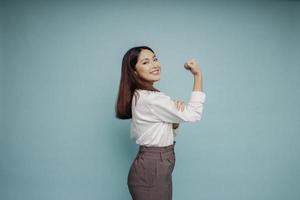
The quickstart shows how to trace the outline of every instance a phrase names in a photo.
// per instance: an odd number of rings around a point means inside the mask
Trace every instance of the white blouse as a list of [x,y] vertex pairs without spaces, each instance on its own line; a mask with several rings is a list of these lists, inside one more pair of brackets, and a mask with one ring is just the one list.
[[[205,101],[206,95],[203,91],[192,91],[189,102],[186,105],[183,111],[177,109],[174,101],[169,96],[162,92],[144,90],[142,89],[137,89],[133,95],[132,104],[132,113],[130,133],[130,138],[135,140],[136,144],[148,146],[165,146],[172,145],[175,137],[177,134],[172,127],[172,123],[191,122],[195,122],[200,120],[202,116],[203,112],[203,105]],[[137,102],[135,96],[135,95],[137,95]]]

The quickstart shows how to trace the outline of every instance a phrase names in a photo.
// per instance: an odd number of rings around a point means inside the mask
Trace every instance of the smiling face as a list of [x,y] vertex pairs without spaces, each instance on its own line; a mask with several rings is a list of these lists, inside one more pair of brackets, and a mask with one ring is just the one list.
[[158,60],[153,52],[147,49],[144,49],[140,52],[136,66],[136,73],[145,81],[151,83],[149,84],[153,84],[156,81],[160,80],[160,76],[161,68],[160,64]]

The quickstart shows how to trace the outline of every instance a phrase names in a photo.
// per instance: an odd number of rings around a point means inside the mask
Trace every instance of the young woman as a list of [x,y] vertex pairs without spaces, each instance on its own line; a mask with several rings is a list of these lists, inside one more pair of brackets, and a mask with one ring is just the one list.
[[185,69],[190,71],[194,77],[194,83],[189,102],[186,106],[183,101],[173,101],[170,97],[153,86],[155,82],[160,80],[161,66],[154,52],[150,47],[144,46],[138,46],[128,50],[124,56],[122,62],[121,77],[118,96],[116,104],[116,117],[120,119],[131,119],[130,139],[134,139],[139,146],[139,150],[131,165],[127,178],[127,182],[128,188],[133,200],[172,200],[172,174],[175,164],[175,156],[174,147],[176,142],[175,139],[176,134],[174,130],[183,122],[195,122],[201,120],[206,95],[202,90],[202,73],[197,62],[194,58],[187,61],[184,65]]

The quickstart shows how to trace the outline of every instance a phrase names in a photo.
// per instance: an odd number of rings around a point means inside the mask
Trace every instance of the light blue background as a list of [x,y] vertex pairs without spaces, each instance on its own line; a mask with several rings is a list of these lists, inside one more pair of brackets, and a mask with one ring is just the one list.
[[114,117],[114,109],[120,78],[122,56],[132,46],[147,45],[154,49],[162,65],[161,80],[154,85],[175,99],[188,100],[192,89],[193,79],[190,73],[182,67],[187,58],[196,57],[203,72],[203,89],[207,94],[202,121],[195,123],[185,123],[180,125],[176,146],[176,164],[173,174],[173,199],[226,200],[300,200],[300,150],[299,146],[300,114],[300,64],[299,60],[300,10],[299,1],[208,2],[144,1],[66,1],[1,1],[1,118],[0,153],[0,200],[91,200],[95,199],[120,200],[130,199],[126,184],[129,167],[137,152],[137,145],[129,139],[130,120],[119,120]]

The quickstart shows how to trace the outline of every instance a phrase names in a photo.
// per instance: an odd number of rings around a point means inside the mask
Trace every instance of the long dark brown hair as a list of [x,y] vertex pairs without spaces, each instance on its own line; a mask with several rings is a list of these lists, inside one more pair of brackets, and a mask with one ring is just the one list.
[[128,119],[132,118],[131,105],[134,92],[137,89],[141,89],[160,92],[158,89],[154,88],[152,84],[150,84],[143,80],[135,73],[136,69],[136,64],[141,51],[144,49],[147,49],[151,51],[155,54],[151,48],[147,46],[136,46],[138,47],[133,47],[128,50],[123,57],[122,61],[121,72],[121,76],[118,95],[117,100],[115,106],[115,116],[120,119]]

